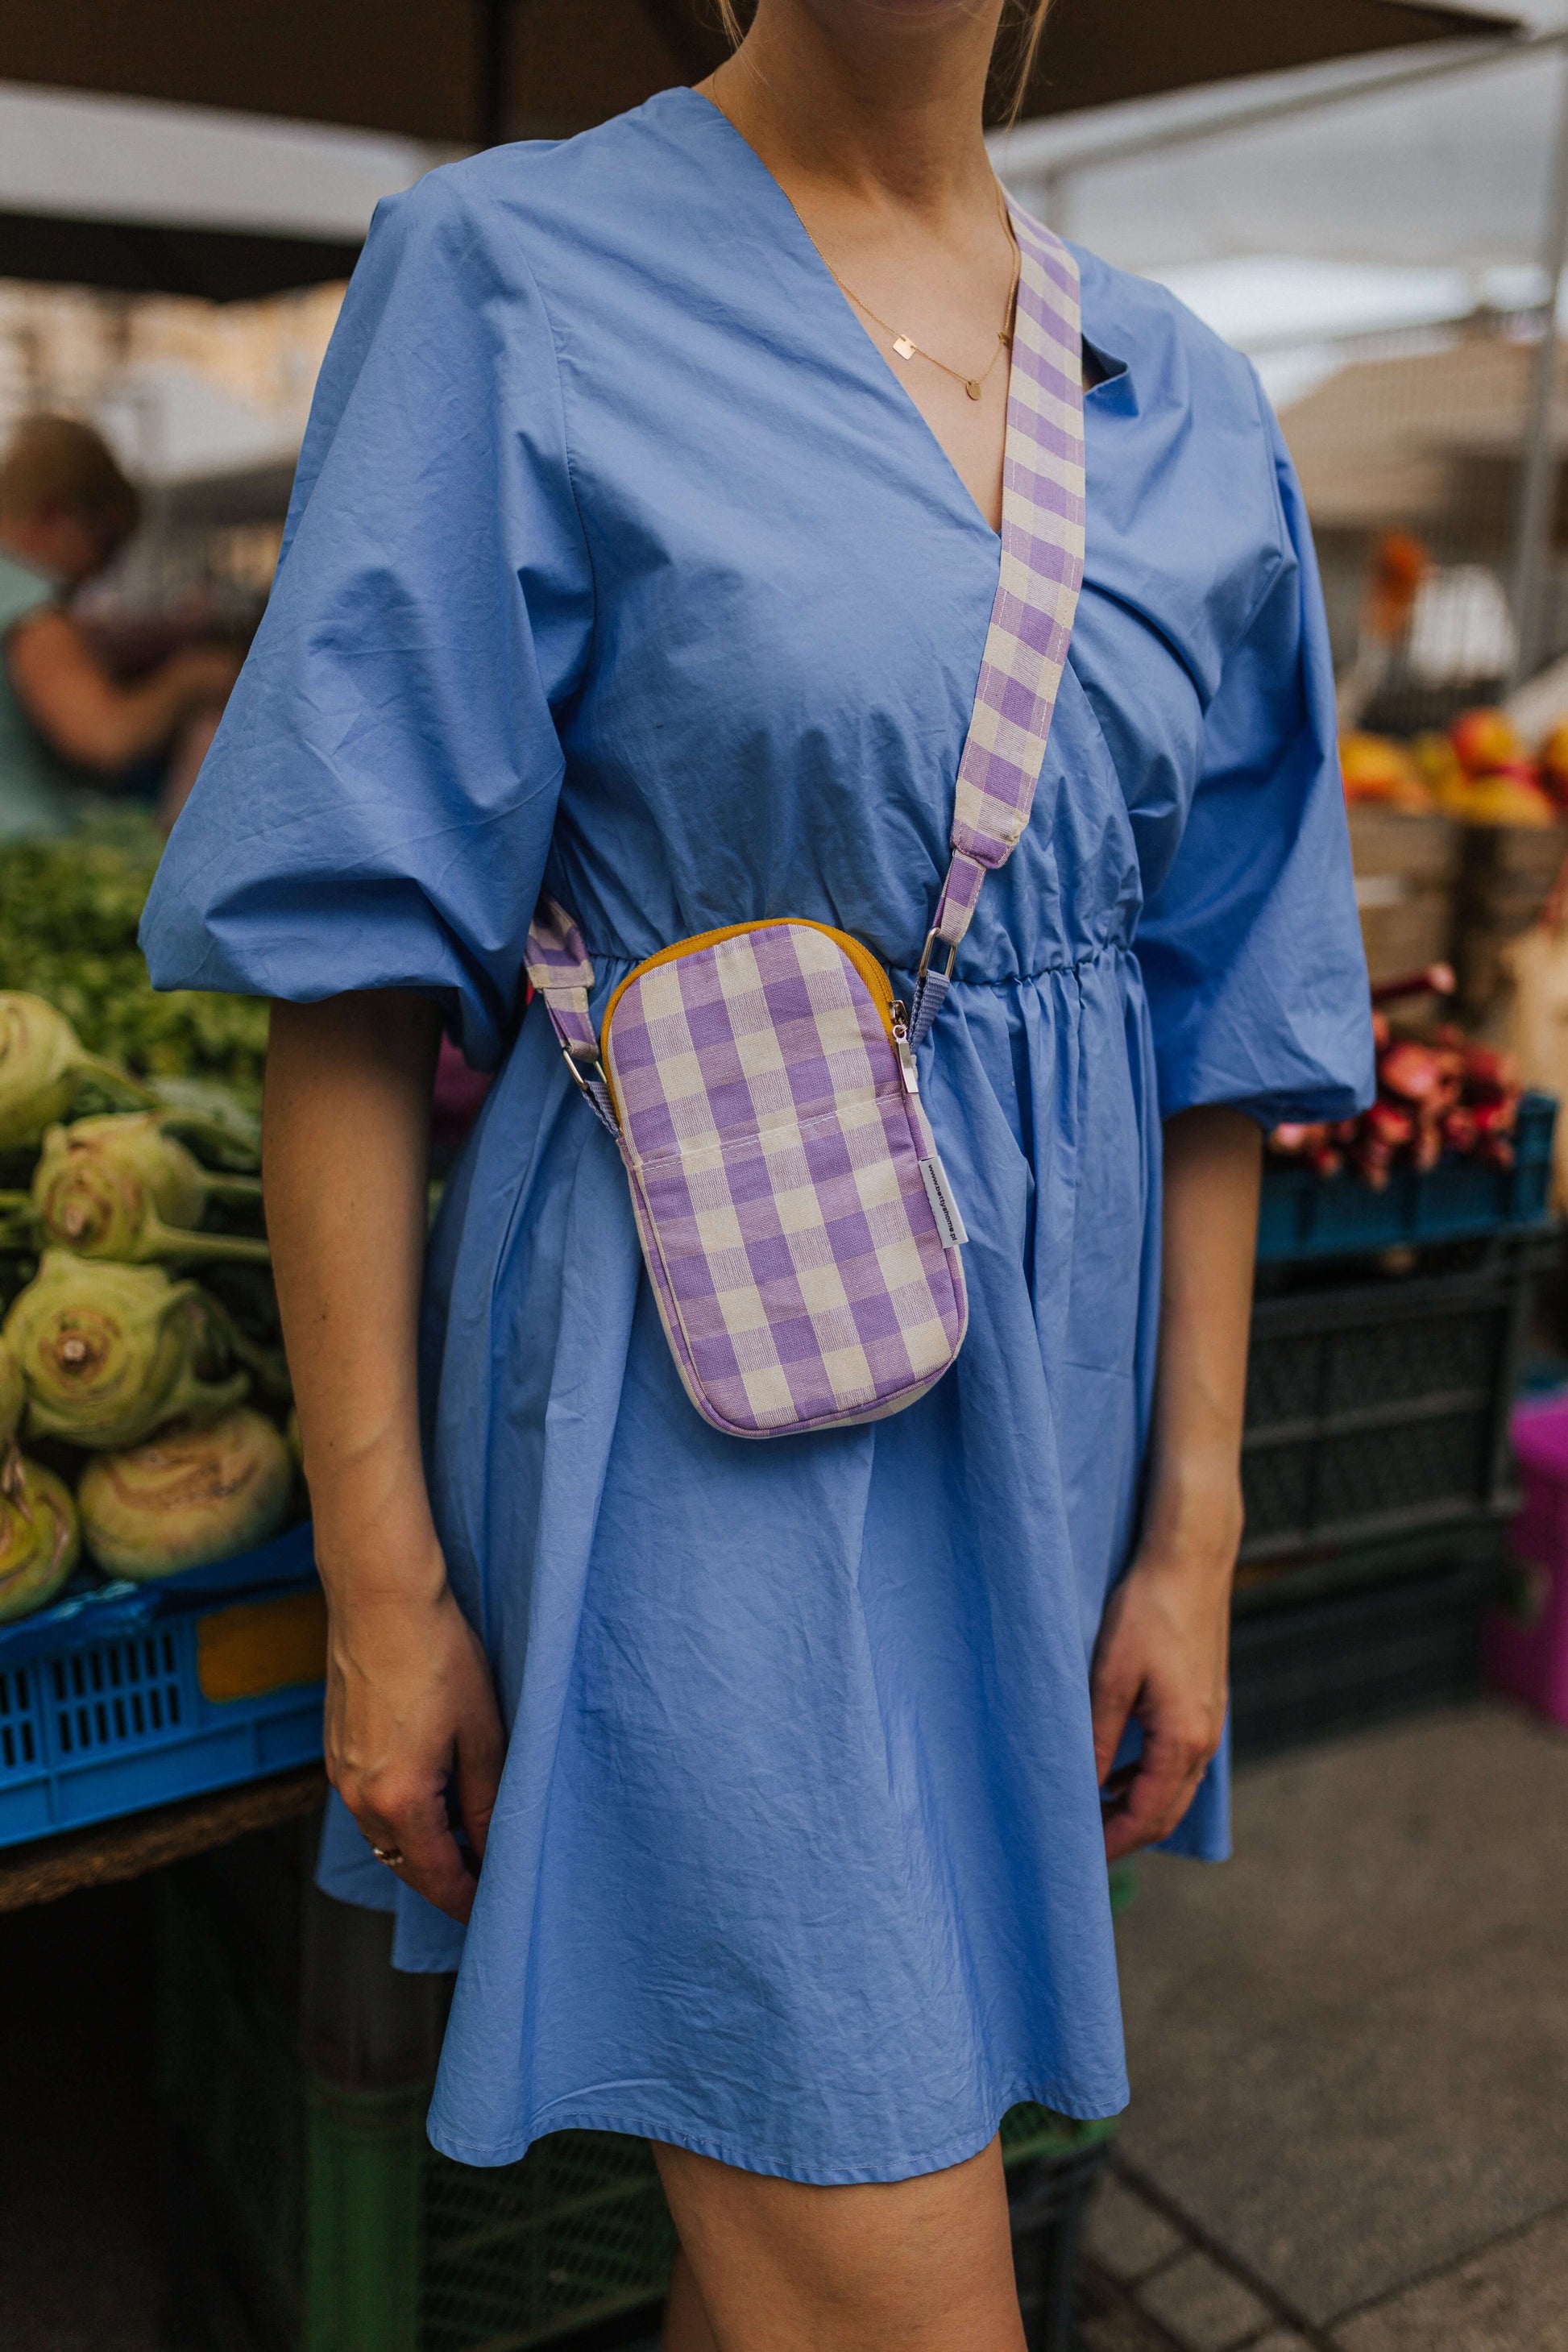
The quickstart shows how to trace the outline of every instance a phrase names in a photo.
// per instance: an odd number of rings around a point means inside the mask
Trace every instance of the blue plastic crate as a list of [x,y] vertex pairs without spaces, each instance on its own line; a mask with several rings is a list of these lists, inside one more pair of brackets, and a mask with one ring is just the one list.
[[1513,1167],[1502,1170],[1467,1157],[1450,1156],[1426,1173],[1398,1168],[1384,1191],[1375,1191],[1353,1171],[1325,1179],[1309,1168],[1270,1163],[1264,1171],[1258,1256],[1262,1263],[1332,1258],[1478,1237],[1500,1231],[1534,1228],[1548,1223],[1552,1139],[1557,1103],[1549,1094],[1528,1093],[1520,1104]]
[[247,1632],[258,1622],[232,1613],[298,1600],[315,1585],[308,1526],[246,1556],[144,1587],[121,1582],[78,1590],[60,1604],[0,1631],[0,1848],[233,1785],[320,1759],[323,1685],[296,1679],[228,1697],[213,1696],[211,1666],[218,1641],[238,1624]]

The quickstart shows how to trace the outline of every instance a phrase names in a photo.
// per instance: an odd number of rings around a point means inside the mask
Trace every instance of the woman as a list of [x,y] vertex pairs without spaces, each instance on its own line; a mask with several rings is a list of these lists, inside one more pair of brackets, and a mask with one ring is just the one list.
[[[269,615],[160,879],[146,933],[157,981],[272,994],[266,1147],[270,1223],[332,1625],[327,1885],[395,1907],[404,1965],[460,1969],[431,2134],[461,2160],[500,2163],[568,2125],[653,2140],[682,2241],[668,2338],[680,2352],[1019,2347],[996,2126],[1015,2100],[1101,2116],[1125,2099],[1104,1859],[1155,1839],[1220,1855],[1226,1590],[1239,1531],[1237,1445],[1261,1125],[1350,1113],[1369,1092],[1370,1045],[1318,592],[1290,472],[1251,373],[1161,292],[1079,255],[1088,362],[1088,569],[1031,824],[979,901],[919,1078],[968,1233],[969,1333],[954,1368],[909,1410],[870,1424],[747,1444],[706,1425],[684,1396],[641,1265],[624,1172],[535,1006],[515,1036],[526,933],[542,883],[578,922],[596,967],[595,1013],[636,961],[707,928],[783,913],[837,924],[886,961],[906,1000],[937,893],[997,576],[1012,306],[1073,265],[998,201],[980,121],[1001,0],[762,0],[742,49],[716,76],[561,146],[500,150],[437,174],[380,215],[323,373]],[[443,1020],[498,1076],[431,1241],[416,1380],[429,1081]]]
[[176,654],[133,684],[112,678],[67,609],[70,596],[108,564],[137,528],[141,502],[108,447],[91,427],[61,416],[37,415],[22,420],[0,462],[0,839],[59,833],[75,820],[85,787],[110,788],[126,770],[174,743],[187,721],[222,701],[235,680],[235,660],[223,650],[193,647]]

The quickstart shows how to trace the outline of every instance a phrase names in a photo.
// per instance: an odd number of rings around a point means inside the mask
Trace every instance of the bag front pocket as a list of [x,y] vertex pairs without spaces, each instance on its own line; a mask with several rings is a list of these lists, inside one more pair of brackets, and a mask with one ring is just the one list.
[[829,1118],[630,1171],[638,1223],[667,1333],[689,1394],[704,1416],[732,1433],[760,1435],[879,1417],[912,1402],[950,1367],[963,1336],[967,1310],[957,1249],[944,1246],[922,1173],[921,1144],[901,1099],[877,1096]]

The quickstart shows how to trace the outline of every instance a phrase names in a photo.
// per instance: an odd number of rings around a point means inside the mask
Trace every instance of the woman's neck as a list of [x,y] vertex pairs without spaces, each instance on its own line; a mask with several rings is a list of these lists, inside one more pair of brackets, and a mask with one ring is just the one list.
[[1001,0],[984,0],[979,8],[952,0],[762,0],[742,48],[701,87],[779,178],[824,197],[924,216],[933,226],[994,199],[994,180],[983,139],[983,105]]

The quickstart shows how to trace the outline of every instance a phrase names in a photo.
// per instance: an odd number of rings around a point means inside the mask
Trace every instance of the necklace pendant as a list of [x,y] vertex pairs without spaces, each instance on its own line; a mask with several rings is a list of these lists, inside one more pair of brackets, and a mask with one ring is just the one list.
[[982,397],[983,387],[980,379],[964,379],[964,388],[969,398],[977,403]]
[[917,354],[917,346],[907,335],[900,334],[894,338],[892,344],[893,351],[901,360],[908,362]]

